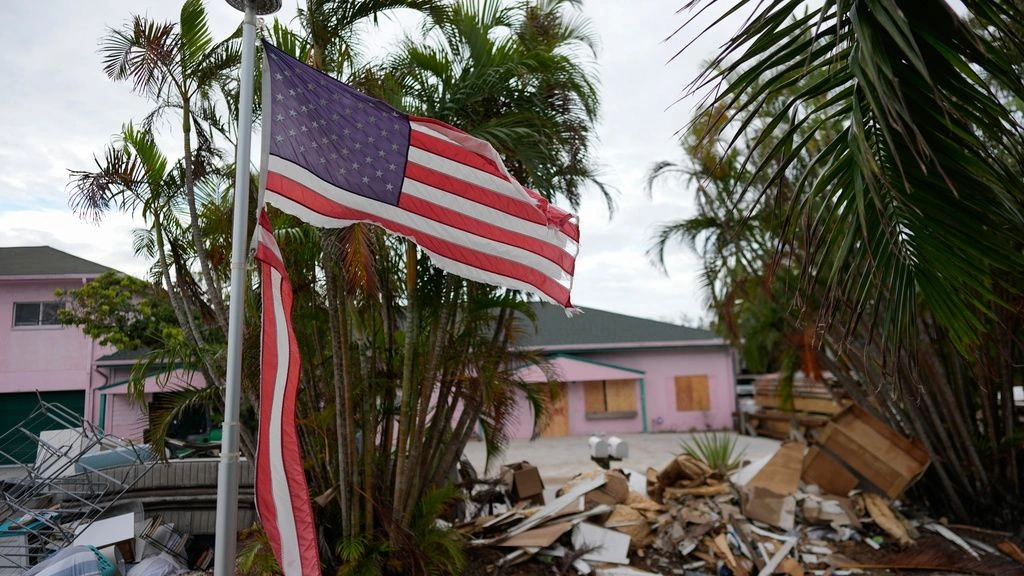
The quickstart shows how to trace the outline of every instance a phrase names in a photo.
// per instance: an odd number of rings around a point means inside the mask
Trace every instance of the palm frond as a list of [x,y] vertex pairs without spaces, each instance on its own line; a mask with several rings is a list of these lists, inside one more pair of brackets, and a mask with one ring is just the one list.
[[[743,162],[752,164],[752,174],[764,174],[769,158],[784,156],[767,179],[746,183],[755,192],[756,204],[771,196],[768,191],[789,179],[788,168],[824,128],[807,123],[812,116],[842,123],[846,128],[823,146],[803,173],[818,175],[815,180],[797,179],[796,200],[790,204],[784,239],[792,243],[803,213],[815,214],[809,224],[817,234],[809,246],[805,282],[822,278],[830,288],[823,311],[827,322],[859,309],[880,321],[889,342],[911,342],[917,298],[922,298],[960,343],[973,342],[996,297],[999,272],[1020,269],[1023,262],[1011,239],[1024,228],[1019,188],[1007,184],[1018,179],[1024,129],[981,77],[993,78],[1017,96],[1024,95],[1019,75],[1010,72],[1009,62],[943,1],[907,6],[884,0],[870,3],[828,2],[793,18],[794,2],[755,6],[749,2],[755,13],[693,83],[694,89],[720,87],[707,99],[707,108],[729,109],[736,119],[732,148],[740,136],[751,132],[755,118],[765,117],[765,102],[782,99],[785,105],[771,113],[769,125],[753,138]],[[970,8],[975,18],[991,18],[990,11]],[[999,1],[999,8],[1020,14],[1020,7]],[[690,8],[715,2],[689,2]],[[1009,40],[1020,51],[1022,42]]]
[[174,64],[174,51],[176,40],[174,24],[168,22],[160,23],[136,15],[130,23],[119,30],[112,29],[101,41],[99,50],[102,59],[104,72],[113,80],[130,82],[137,92],[149,95],[161,93],[169,78],[165,71]]

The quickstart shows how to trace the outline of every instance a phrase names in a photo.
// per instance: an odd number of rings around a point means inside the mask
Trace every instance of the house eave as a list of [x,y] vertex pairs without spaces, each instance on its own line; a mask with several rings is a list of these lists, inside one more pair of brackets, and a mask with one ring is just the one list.
[[0,275],[0,282],[11,281],[23,282],[34,281],[67,280],[92,280],[97,278],[102,275],[98,273],[70,273],[68,274],[45,274],[23,275]]
[[632,342],[618,342],[587,344],[569,344],[530,346],[524,348],[530,350],[537,350],[547,352],[563,352],[610,351],[643,349],[647,350],[658,349],[701,348],[728,347],[728,343],[722,339],[716,338],[715,339],[676,341]]

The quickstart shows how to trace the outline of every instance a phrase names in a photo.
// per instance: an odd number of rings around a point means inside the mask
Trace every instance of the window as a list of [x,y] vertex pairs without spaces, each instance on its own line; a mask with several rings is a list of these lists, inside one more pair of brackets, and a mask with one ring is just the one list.
[[675,376],[676,409],[681,412],[686,411],[705,411],[710,410],[709,383],[708,375],[684,375],[686,376]]
[[60,324],[58,318],[58,311],[63,308],[63,303],[58,301],[42,302],[18,303],[14,303],[14,327],[55,326]]
[[584,382],[585,407],[586,417],[591,419],[612,418],[631,418],[635,416],[637,411],[636,392],[636,380],[609,380]]

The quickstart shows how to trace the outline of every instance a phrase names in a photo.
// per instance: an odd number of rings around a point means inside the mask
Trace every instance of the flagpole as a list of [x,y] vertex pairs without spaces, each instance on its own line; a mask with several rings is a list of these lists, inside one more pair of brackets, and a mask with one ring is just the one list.
[[237,522],[239,475],[239,422],[241,387],[240,377],[248,246],[248,200],[250,184],[250,165],[252,125],[252,105],[254,89],[255,32],[256,16],[273,13],[281,7],[281,0],[226,0],[233,7],[244,12],[239,94],[231,268],[231,279],[227,360],[224,402],[224,417],[218,479],[214,564],[214,576],[232,576],[235,572],[237,545]]

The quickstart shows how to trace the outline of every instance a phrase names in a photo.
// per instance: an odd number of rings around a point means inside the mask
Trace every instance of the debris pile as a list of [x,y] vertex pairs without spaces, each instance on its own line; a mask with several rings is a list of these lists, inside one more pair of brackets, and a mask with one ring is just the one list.
[[[201,538],[195,539],[169,518],[182,519],[195,525],[198,515],[192,503],[201,499],[205,490],[192,488],[215,476],[216,460],[199,460],[159,463],[151,446],[130,442],[99,430],[62,406],[42,402],[22,423],[0,437],[0,460],[8,477],[0,485],[0,576],[30,574],[37,576],[67,576],[75,574],[102,574],[106,576],[158,576],[185,573],[189,567],[204,569],[212,564],[212,545]],[[173,486],[176,492],[168,493],[167,486]]]
[[[794,425],[798,432],[805,435],[826,425],[829,419],[851,403],[842,388],[834,385],[826,379],[809,378],[801,374],[796,375],[790,387],[790,393],[785,396],[780,394],[780,384],[781,374],[765,374],[756,379],[753,385],[756,410],[746,418],[745,430],[753,434],[781,439],[788,438]],[[789,399],[783,402],[784,397]]]
[[552,502],[544,504],[543,483],[537,470],[526,463],[511,466],[497,485],[508,492],[507,505],[483,509],[457,527],[475,547],[488,547],[502,552],[497,564],[507,571],[509,565],[534,559],[573,568],[578,574],[616,575],[635,574],[746,576],[871,573],[883,569],[945,569],[981,574],[1024,574],[1024,557],[1009,535],[945,524],[908,511],[897,498],[929,465],[921,446],[903,437],[862,410],[850,406],[826,423],[813,447],[801,442],[784,442],[775,453],[727,474],[687,454],[677,456],[661,469],[647,469],[646,474],[625,470],[596,470],[577,476],[559,491]]

